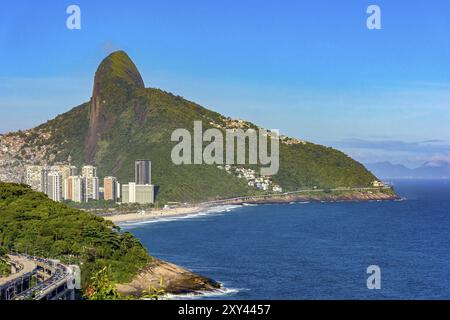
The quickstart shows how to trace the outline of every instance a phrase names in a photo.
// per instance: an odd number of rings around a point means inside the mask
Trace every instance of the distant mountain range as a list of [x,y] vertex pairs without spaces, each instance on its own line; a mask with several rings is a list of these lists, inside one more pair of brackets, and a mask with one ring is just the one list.
[[415,179],[450,179],[450,163],[443,161],[436,161],[434,162],[426,162],[421,166],[417,168],[412,169],[400,164],[393,164],[390,162],[381,162],[369,164],[366,164],[366,167],[370,170],[377,176],[382,179],[392,179],[396,178]]
[[[201,201],[227,197],[254,194],[254,188],[249,186],[246,181],[213,165],[174,165],[171,160],[171,149],[178,143],[170,141],[174,129],[185,128],[192,132],[194,121],[202,121],[204,129],[217,128],[223,132],[227,129],[258,129],[259,127],[249,122],[234,120],[173,94],[159,89],[145,88],[143,80],[137,68],[125,52],[118,51],[111,54],[102,61],[95,74],[92,99],[35,128],[0,136],[0,179],[19,182],[24,175],[24,167],[28,164],[71,163],[78,166],[89,164],[98,166],[99,177],[114,175],[123,183],[134,180],[134,160],[139,159],[150,159],[152,163],[152,182],[159,187],[157,199],[164,201]],[[273,182],[279,185],[286,191],[308,188],[365,187],[371,186],[376,177],[361,164],[338,150],[293,138],[283,137],[280,144],[280,170],[273,178]],[[252,166],[256,171],[262,166]]]

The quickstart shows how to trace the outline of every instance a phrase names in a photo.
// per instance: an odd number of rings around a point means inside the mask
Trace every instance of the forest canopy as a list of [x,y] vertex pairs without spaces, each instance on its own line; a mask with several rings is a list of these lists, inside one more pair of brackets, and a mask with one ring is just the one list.
[[131,280],[138,270],[145,266],[151,259],[145,248],[133,235],[127,232],[120,232],[120,228],[112,223],[90,213],[71,208],[63,204],[50,200],[45,194],[33,191],[29,186],[0,182],[0,247],[4,247],[9,251],[15,251],[43,257],[60,259],[64,263],[77,264],[81,266],[83,279],[88,279],[92,273],[107,266],[111,272],[111,279],[115,282],[126,282]]

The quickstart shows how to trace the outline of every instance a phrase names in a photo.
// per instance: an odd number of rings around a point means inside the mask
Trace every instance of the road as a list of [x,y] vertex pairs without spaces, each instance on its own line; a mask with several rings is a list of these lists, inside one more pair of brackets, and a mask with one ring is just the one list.
[[205,202],[201,205],[214,205],[228,202],[239,201],[244,201],[250,199],[256,199],[261,198],[261,199],[273,197],[279,197],[291,195],[296,194],[316,192],[342,191],[378,191],[382,189],[387,189],[391,188],[387,186],[385,187],[369,187],[351,188],[345,187],[326,189],[305,189],[294,191],[282,193],[273,193],[261,195],[254,195],[231,198]]
[[22,256],[8,255],[8,262],[14,265],[17,271],[9,276],[0,278],[0,286],[2,286],[7,283],[15,280],[25,275],[34,271],[37,267],[36,263],[34,261]]
[[23,292],[16,296],[16,299],[23,300],[39,300],[43,299],[53,291],[68,282],[68,281],[71,276],[70,270],[65,266],[63,264],[57,263],[51,260],[42,258],[28,256],[27,258],[35,262],[38,266],[47,268],[53,270],[51,276],[47,279],[39,283],[35,286]]

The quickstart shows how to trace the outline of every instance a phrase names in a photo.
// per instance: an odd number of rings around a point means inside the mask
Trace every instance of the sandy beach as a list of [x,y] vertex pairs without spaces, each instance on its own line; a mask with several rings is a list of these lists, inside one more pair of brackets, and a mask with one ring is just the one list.
[[189,207],[182,207],[163,209],[154,209],[150,211],[146,211],[145,213],[134,213],[118,214],[107,216],[102,216],[107,220],[109,220],[115,223],[119,223],[133,221],[142,221],[161,218],[187,215],[191,214],[195,214],[201,211],[206,208],[200,206],[193,206]]

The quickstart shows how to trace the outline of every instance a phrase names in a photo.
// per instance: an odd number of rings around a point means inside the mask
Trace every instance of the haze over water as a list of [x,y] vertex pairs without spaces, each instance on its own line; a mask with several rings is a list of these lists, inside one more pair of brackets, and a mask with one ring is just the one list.
[[[122,227],[137,236],[153,255],[185,267],[221,282],[229,289],[221,298],[240,299],[450,299],[450,181],[404,181],[395,181],[396,190],[406,201],[343,203],[312,203],[276,205],[242,206],[226,212],[219,212],[171,221],[128,225]],[[381,290],[368,290],[366,268],[370,265],[378,265],[381,269]]]

